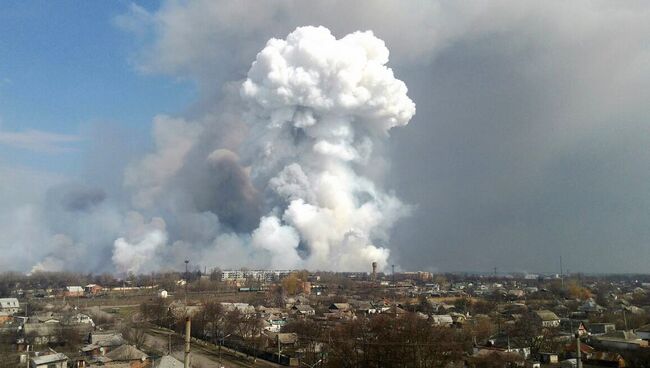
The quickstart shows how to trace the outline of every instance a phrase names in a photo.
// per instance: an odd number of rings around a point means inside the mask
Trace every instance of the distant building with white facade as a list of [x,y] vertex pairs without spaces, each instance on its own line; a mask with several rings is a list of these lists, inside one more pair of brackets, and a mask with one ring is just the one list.
[[20,310],[20,306],[18,300],[15,298],[0,298],[0,312],[2,312],[9,315],[12,315],[16,313]]
[[250,279],[262,281],[276,281],[294,272],[293,270],[222,270],[221,273],[221,281],[233,281]]

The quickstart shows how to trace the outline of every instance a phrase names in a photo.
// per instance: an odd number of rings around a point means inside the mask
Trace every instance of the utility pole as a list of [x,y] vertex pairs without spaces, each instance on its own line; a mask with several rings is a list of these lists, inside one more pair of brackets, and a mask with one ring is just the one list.
[[279,335],[280,334],[279,331],[276,335],[276,339],[278,350],[278,364],[281,364],[281,345]]
[[577,368],[582,368],[581,351],[580,333],[576,331],[575,335],[576,339],[577,355]]
[[393,300],[392,300],[395,316],[396,318],[397,314],[397,310],[396,295],[395,273],[395,264],[391,265],[392,271],[392,297]]
[[30,364],[29,351],[29,345],[26,346],[26,352],[25,350],[26,356],[26,367],[29,368]]
[[494,276],[495,280],[496,280],[498,272],[497,273],[498,268],[496,267],[493,268],[494,272]]
[[221,367],[222,359],[222,354],[221,352],[223,344],[224,346],[225,338],[226,338],[232,335],[230,334],[226,335],[225,336],[223,332],[221,332],[221,336],[219,340],[220,341],[219,348],[219,362]]
[[184,368],[190,368],[190,359],[191,337],[191,322],[190,317],[186,317],[185,334],[185,343],[184,364]]
[[188,287],[189,279],[188,270],[188,266],[189,260],[186,259],[184,262],[185,264],[185,305],[187,308],[187,301]]

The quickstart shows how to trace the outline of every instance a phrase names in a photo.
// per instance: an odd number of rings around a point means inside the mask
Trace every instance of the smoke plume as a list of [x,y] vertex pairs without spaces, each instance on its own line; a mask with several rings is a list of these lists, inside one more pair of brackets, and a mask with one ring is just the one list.
[[[415,105],[407,96],[407,88],[387,66],[389,53],[384,43],[370,32],[355,32],[337,40],[325,27],[300,27],[283,39],[271,39],[257,55],[236,95],[229,96],[237,102],[195,122],[161,116],[154,121],[155,151],[127,168],[126,185],[133,190],[133,205],[141,211],[130,215],[135,218],[130,235],[124,235],[115,241],[112,259],[119,271],[140,272],[146,262],[155,263],[175,255],[200,254],[201,259],[215,262],[214,266],[235,266],[351,270],[365,269],[374,260],[382,267],[387,264],[389,252],[386,246],[392,224],[409,212],[409,207],[361,174],[373,157],[373,149],[385,140],[390,129],[406,125],[415,113]],[[155,217],[149,224],[144,220],[149,215]]]

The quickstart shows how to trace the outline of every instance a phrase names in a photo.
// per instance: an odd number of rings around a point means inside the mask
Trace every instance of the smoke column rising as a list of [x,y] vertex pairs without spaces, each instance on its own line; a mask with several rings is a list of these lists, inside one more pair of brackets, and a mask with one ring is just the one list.
[[[274,258],[287,258],[294,266],[304,266],[310,268],[363,269],[375,259],[383,268],[388,258],[388,249],[373,245],[374,240],[387,241],[385,232],[395,220],[408,212],[398,199],[377,189],[373,183],[357,174],[355,168],[368,163],[374,145],[380,143],[391,128],[406,125],[415,112],[415,105],[406,95],[407,89],[404,83],[394,78],[392,71],[386,65],[389,54],[383,42],[369,32],[357,32],[336,40],[326,28],[303,27],[296,30],[284,40],[272,39],[257,56],[241,89],[241,95],[248,105],[247,121],[251,123],[255,136],[248,144],[253,148],[251,174],[254,181],[267,182],[272,192],[282,203],[263,218],[253,237],[255,245],[270,252]],[[305,243],[301,258],[300,239]]]
[[[365,269],[375,260],[381,269],[388,263],[389,251],[386,247],[390,230],[395,221],[409,213],[409,207],[361,174],[371,160],[374,148],[387,138],[390,129],[406,125],[415,113],[415,104],[408,98],[406,85],[395,77],[387,65],[389,52],[384,43],[370,32],[355,32],[337,40],[325,27],[300,27],[283,39],[271,39],[257,56],[239,90],[242,124],[239,128],[246,132],[235,147],[224,148],[218,144],[213,149],[205,150],[206,144],[199,141],[222,120],[216,119],[199,125],[162,117],[157,119],[156,134],[162,137],[158,153],[129,168],[130,182],[137,187],[139,177],[165,181],[150,183],[136,193],[134,205],[157,202],[144,194],[164,192],[166,186],[174,191],[181,191],[179,198],[195,198],[189,210],[193,216],[217,215],[219,232],[210,244],[199,249],[203,259],[210,259],[212,253],[223,256],[223,238],[228,239],[241,265],[262,267],[349,270]],[[136,234],[119,238],[114,245],[113,260],[118,270],[138,272],[146,259],[168,252],[197,251],[191,241],[167,232],[165,222],[160,217],[148,224],[136,214],[139,219]],[[185,159],[186,154],[206,164],[192,178],[197,178],[212,170],[206,195],[197,195],[195,184],[184,186],[183,181],[175,180],[196,161]],[[252,231],[242,231],[244,218],[257,215]],[[178,129],[184,134],[165,133],[166,126]],[[185,216],[180,210],[170,215],[178,218]],[[230,193],[227,200],[220,197],[220,192]],[[176,238],[175,244],[167,245],[167,240]],[[147,169],[152,170],[157,175],[149,175]]]

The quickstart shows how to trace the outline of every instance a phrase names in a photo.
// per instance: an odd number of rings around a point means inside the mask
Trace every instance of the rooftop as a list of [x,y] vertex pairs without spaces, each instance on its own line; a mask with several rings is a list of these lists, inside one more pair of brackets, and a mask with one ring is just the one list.
[[67,361],[68,359],[69,358],[65,355],[61,353],[55,353],[57,354],[52,354],[33,357],[31,360],[37,365],[43,365],[51,363],[63,361]]

